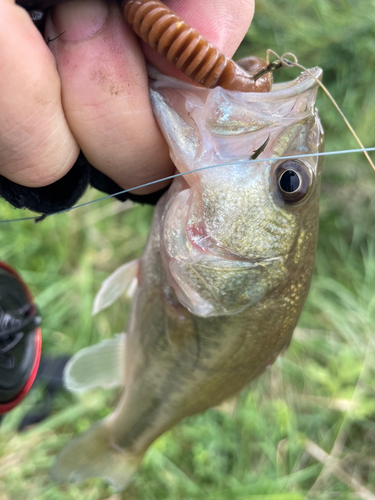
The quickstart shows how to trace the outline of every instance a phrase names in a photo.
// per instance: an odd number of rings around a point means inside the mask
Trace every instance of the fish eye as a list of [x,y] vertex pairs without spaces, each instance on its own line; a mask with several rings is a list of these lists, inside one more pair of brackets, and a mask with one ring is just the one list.
[[286,203],[293,204],[300,202],[308,195],[312,184],[312,178],[310,170],[306,165],[299,161],[291,160],[287,160],[277,166],[276,171],[277,184],[280,194]]

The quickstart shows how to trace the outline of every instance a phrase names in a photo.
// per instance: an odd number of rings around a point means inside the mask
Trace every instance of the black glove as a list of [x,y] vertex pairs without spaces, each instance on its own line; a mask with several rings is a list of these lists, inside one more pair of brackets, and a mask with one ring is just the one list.
[[[19,185],[11,181],[0,175],[0,196],[6,200],[16,208],[25,208],[44,215],[48,215],[72,207],[84,193],[89,184],[95,188],[108,194],[112,194],[122,191],[122,188],[109,178],[96,169],[89,163],[81,152],[76,162],[71,169],[63,178],[48,186],[37,188],[32,188]],[[127,193],[116,196],[120,201],[125,201],[129,199],[136,202],[155,205],[161,196],[168,188],[165,188],[157,192],[146,195],[138,195]]]

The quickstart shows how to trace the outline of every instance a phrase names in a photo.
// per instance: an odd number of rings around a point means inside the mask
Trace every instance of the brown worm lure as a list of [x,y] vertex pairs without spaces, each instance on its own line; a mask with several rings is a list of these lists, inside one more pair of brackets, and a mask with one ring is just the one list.
[[[196,82],[208,88],[219,86],[229,90],[237,90],[247,92],[260,92],[270,90],[271,81],[269,73],[255,82],[250,74],[221,52],[159,0],[126,0],[123,6],[125,19],[130,24],[137,35],[152,48],[164,57],[178,69]],[[254,70],[254,74],[262,67],[259,58],[253,58]]]
[[[269,72],[255,80],[252,75],[258,74],[262,70],[266,68],[266,64],[262,59],[255,57],[243,59],[237,64],[226,56],[159,0],[124,0],[123,5],[123,11],[126,20],[138,36],[178,69],[197,83],[208,88],[220,86],[228,90],[235,90],[245,92],[268,92],[272,85],[272,76]],[[38,8],[56,5],[63,0],[17,0],[18,4],[30,11]]]

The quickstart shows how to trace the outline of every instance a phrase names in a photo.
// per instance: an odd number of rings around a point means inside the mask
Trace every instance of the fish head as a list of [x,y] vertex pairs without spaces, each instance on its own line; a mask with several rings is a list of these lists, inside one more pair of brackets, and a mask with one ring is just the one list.
[[[314,264],[318,225],[318,209],[321,169],[321,158],[309,155],[323,150],[323,133],[315,105],[318,84],[316,80],[321,78],[322,70],[315,67],[291,82],[274,85],[269,93],[245,93],[229,91],[219,88],[211,90],[199,88],[167,78],[156,80],[152,86],[151,97],[156,117],[170,148],[171,156],[180,172],[184,173],[184,180],[175,180],[171,189],[163,218],[162,231],[162,255],[173,287],[180,302],[194,314],[201,316],[213,316],[235,314],[258,303],[266,297],[286,292],[290,284],[303,289],[300,294],[306,297]],[[260,155],[254,160],[247,162],[254,152]]]

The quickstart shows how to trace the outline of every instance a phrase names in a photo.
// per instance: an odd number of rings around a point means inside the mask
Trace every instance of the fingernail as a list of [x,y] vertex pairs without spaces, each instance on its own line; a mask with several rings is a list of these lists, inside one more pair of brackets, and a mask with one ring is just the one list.
[[56,36],[63,33],[61,38],[67,41],[78,41],[91,36],[100,31],[103,27],[108,16],[109,10],[108,4],[106,0],[76,0],[73,2],[69,2],[56,6],[53,11],[51,16],[56,32]]

